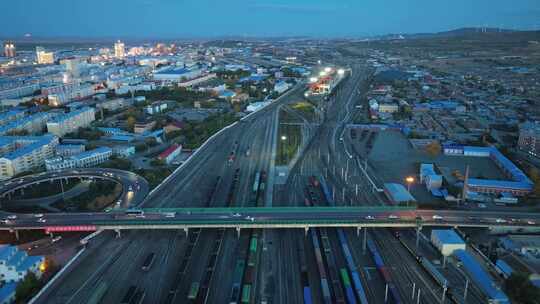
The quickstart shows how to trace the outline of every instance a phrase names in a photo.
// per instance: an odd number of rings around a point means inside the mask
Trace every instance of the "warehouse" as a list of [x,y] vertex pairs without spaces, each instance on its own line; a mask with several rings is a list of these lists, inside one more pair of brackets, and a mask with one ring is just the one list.
[[436,248],[440,251],[443,256],[448,256],[452,254],[456,250],[460,249],[465,250],[466,244],[454,230],[449,229],[445,230],[432,230],[431,237],[431,241]]

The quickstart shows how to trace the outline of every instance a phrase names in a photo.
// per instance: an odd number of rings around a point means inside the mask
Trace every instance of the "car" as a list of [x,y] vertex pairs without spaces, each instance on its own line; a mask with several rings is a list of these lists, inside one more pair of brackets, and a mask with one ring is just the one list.
[[13,220],[17,219],[17,215],[10,215],[6,218],[12,220]]
[[443,220],[443,217],[439,215],[434,215],[432,216],[433,220]]
[[62,238],[62,236],[56,236],[58,237],[54,237],[51,241],[53,243],[55,243],[61,240]]
[[45,223],[46,221],[46,219],[44,218],[40,218],[36,221],[39,223]]
[[501,218],[498,218],[494,221],[497,223],[506,223],[507,221],[506,220]]
[[488,206],[484,205],[486,204],[480,203],[478,205],[479,208],[485,208]]
[[396,220],[400,218],[399,216],[391,214],[391,215],[388,216],[388,219],[392,220]]
[[37,213],[39,214],[34,214],[34,217],[39,218],[43,217],[44,215],[41,213]]
[[2,219],[1,218],[0,223],[4,224],[8,224],[11,222],[7,219]]
[[231,215],[234,217],[239,217],[242,215],[239,213],[235,213]]
[[535,225],[536,224],[535,221],[529,220],[527,222],[528,225]]
[[365,216],[365,219],[368,220],[373,220],[376,218],[372,217],[374,216],[369,215]]
[[128,187],[128,191],[131,191],[129,192],[133,191],[133,189],[131,185]]

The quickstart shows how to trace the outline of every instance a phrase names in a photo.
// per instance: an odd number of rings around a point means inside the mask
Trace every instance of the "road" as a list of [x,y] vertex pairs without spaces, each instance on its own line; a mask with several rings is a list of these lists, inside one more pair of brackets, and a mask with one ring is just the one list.
[[52,171],[16,178],[2,184],[0,188],[0,197],[9,198],[11,194],[33,185],[57,181],[65,181],[69,179],[87,179],[85,180],[99,179],[108,180],[122,184],[122,193],[119,199],[120,203],[118,207],[126,208],[130,206],[136,206],[143,202],[147,195],[149,190],[148,182],[143,177],[131,172],[122,170],[105,168],[79,168],[60,171]]
[[[166,298],[170,290],[178,290],[177,303],[185,303],[186,279],[179,282],[175,281],[180,268],[180,263],[188,246],[185,233],[172,232],[133,232],[123,233],[121,238],[115,240],[113,233],[105,233],[89,246],[76,270],[66,274],[47,296],[39,299],[38,303],[84,303],[92,293],[100,281],[108,282],[111,286],[105,294],[103,303],[118,303],[132,284],[147,291],[145,303],[162,303]],[[141,206],[154,208],[175,207],[221,207],[225,205],[235,169],[240,168],[240,181],[237,192],[238,202],[249,202],[246,198],[251,180],[252,170],[268,165],[271,154],[268,147],[275,135],[272,126],[279,104],[293,100],[303,93],[303,87],[294,89],[271,105],[259,111],[213,138],[210,143],[201,148],[156,191],[151,192]],[[199,278],[202,270],[195,257],[201,257],[202,262],[209,251],[203,244],[214,237],[215,230],[203,230],[193,252],[194,260],[189,262],[194,269],[185,278]],[[140,266],[145,256],[151,252],[156,253],[157,258],[151,270],[147,272],[141,271]],[[224,248],[224,254],[216,266],[226,269],[230,261],[231,250]],[[251,150],[249,160],[244,159],[241,155],[248,146]],[[237,157],[233,163],[228,162],[229,155],[235,149]],[[221,177],[215,190],[216,195],[209,198],[209,192],[213,191],[217,177]],[[214,285],[209,295],[218,298],[219,293]],[[228,286],[228,282],[220,280],[219,285]],[[232,236],[225,235],[229,240]]]

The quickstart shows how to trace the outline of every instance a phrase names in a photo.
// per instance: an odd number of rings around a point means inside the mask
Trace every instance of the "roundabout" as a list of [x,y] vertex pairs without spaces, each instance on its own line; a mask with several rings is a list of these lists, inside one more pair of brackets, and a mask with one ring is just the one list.
[[[149,186],[147,181],[142,177],[134,173],[127,171],[115,169],[101,168],[80,168],[68,170],[45,172],[13,179],[0,183],[0,207],[3,209],[7,207],[21,208],[27,206],[39,207],[50,212],[63,212],[53,207],[52,203],[63,198],[79,194],[82,191],[88,191],[88,184],[95,182],[111,182],[120,186],[118,198],[111,205],[111,207],[124,208],[138,206],[144,199],[149,191]],[[31,199],[19,199],[18,196],[24,196],[25,192],[32,187],[38,186],[43,187],[43,184],[55,185],[55,183],[59,183],[61,193],[30,198]],[[75,187],[72,183],[78,183]]]

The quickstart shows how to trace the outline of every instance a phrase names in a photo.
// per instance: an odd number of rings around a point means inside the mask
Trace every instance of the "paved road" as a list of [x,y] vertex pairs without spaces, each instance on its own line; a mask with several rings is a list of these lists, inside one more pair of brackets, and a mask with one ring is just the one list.
[[118,207],[126,208],[130,206],[137,206],[145,199],[149,189],[148,182],[142,177],[132,172],[114,169],[102,168],[83,168],[79,169],[74,169],[59,171],[54,171],[25,176],[20,178],[13,179],[7,182],[2,183],[0,187],[0,197],[9,199],[10,195],[15,192],[30,186],[38,184],[61,180],[65,182],[66,179],[101,179],[113,181],[122,184],[122,194],[119,199],[120,203]]
[[[84,303],[95,289],[100,281],[109,282],[111,286],[103,299],[103,303],[118,303],[132,284],[147,291],[145,303],[160,303],[164,301],[170,290],[177,289],[180,283],[179,293],[184,293],[188,283],[176,281],[182,259],[188,247],[184,233],[170,232],[140,232],[124,233],[121,238],[113,241],[113,234],[106,233],[90,244],[76,270],[65,275],[46,297],[39,300],[40,303]],[[249,146],[254,151],[268,141],[269,124],[260,120],[270,119],[277,106],[304,92],[299,88],[270,106],[256,113],[213,138],[209,144],[200,149],[157,190],[152,192],[141,205],[145,207],[206,207],[207,202],[211,207],[224,207],[235,169],[239,167],[243,168],[239,189],[249,189],[248,176],[253,173],[254,166],[240,156],[231,164],[226,159],[235,148],[241,151]],[[151,270],[147,272],[141,271],[140,266],[146,255],[151,252],[155,252],[157,257]],[[203,231],[200,236],[200,245],[213,238],[214,231]],[[193,257],[204,256],[209,250],[199,246],[194,249]],[[269,149],[263,149],[260,154],[250,153],[255,158],[269,157]],[[209,193],[214,187],[218,176],[221,177],[214,197],[209,198]],[[224,266],[231,261],[226,258],[217,265],[225,269],[231,269]],[[238,190],[237,197],[246,198],[246,190]],[[200,269],[193,272],[194,277],[200,276]],[[178,297],[177,303],[184,303],[185,298]],[[202,268],[196,262],[192,268]]]

